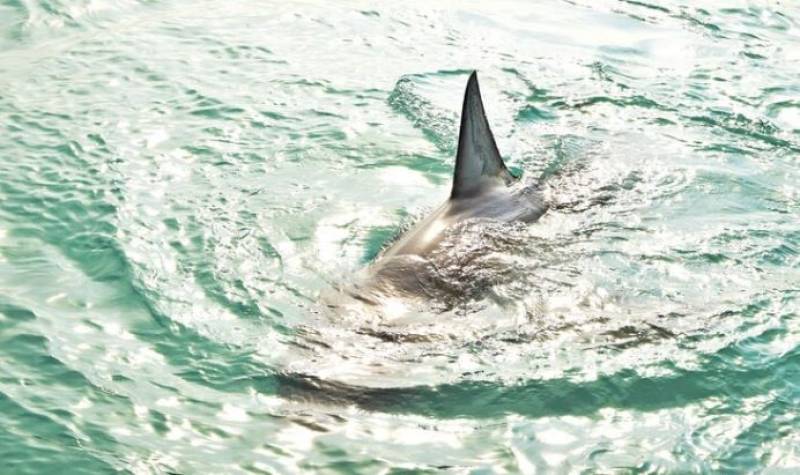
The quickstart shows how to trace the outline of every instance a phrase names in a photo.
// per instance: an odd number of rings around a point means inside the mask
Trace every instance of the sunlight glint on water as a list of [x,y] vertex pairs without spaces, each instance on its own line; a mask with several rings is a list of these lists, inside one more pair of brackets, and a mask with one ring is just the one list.
[[[744,472],[800,468],[799,172],[800,132],[800,10],[789,2],[528,2],[367,4],[91,1],[9,1],[0,6],[0,458],[8,473],[313,473],[440,472]],[[526,179],[541,181],[551,210],[530,227],[477,223],[456,230],[483,244],[467,267],[445,270],[443,279],[460,298],[419,308],[394,300],[395,322],[367,313],[334,314],[323,298],[347,287],[393,238],[448,197],[464,83],[477,68],[489,119],[507,164]]]

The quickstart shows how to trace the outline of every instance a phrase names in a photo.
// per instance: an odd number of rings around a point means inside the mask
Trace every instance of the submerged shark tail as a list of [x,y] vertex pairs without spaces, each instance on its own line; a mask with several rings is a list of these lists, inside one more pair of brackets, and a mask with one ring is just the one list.
[[476,195],[486,186],[502,183],[509,183],[514,179],[507,169],[500,155],[486,117],[481,97],[476,70],[470,75],[467,85],[463,105],[455,170],[451,199],[468,198]]

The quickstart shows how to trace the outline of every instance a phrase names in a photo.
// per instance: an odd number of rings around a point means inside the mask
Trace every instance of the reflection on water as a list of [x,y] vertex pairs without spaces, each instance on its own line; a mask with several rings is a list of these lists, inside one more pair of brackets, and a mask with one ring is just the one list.
[[[541,471],[732,472],[800,468],[800,380],[798,187],[800,10],[790,4],[650,3],[634,1],[463,4],[251,4],[114,1],[11,1],[0,5],[0,362],[0,455],[13,473],[74,472],[190,473],[397,472]],[[437,270],[434,299],[381,301],[385,311],[331,309],[325,297],[347,288],[390,241],[442,202],[449,193],[459,109],[466,76],[480,70],[485,105],[501,151],[512,170],[541,185],[551,209],[530,227],[476,221],[454,231],[474,248]]]

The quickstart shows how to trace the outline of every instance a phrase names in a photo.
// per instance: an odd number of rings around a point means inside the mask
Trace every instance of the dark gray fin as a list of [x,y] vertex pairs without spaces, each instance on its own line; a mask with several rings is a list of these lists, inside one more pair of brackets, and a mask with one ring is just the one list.
[[451,199],[467,198],[479,194],[484,187],[502,183],[508,184],[514,179],[507,169],[498,151],[495,140],[489,126],[485,113],[481,97],[476,70],[470,75],[467,85],[463,105],[455,170]]

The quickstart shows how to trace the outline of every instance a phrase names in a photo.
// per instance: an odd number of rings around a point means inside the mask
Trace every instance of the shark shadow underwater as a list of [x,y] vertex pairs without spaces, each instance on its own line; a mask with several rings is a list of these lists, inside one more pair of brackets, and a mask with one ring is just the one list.
[[464,96],[452,189],[449,199],[431,214],[402,235],[379,255],[354,284],[334,297],[324,299],[329,307],[338,311],[367,311],[395,320],[409,314],[413,302],[438,305],[441,311],[453,308],[453,303],[481,297],[481,291],[486,286],[474,285],[479,279],[480,270],[473,265],[475,255],[485,255],[492,250],[490,241],[471,231],[469,224],[479,223],[485,226],[502,226],[531,223],[539,219],[548,208],[537,184],[524,181],[510,173],[500,155],[485,113],[476,71],[469,76]]

